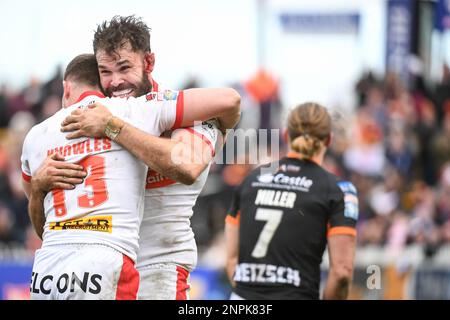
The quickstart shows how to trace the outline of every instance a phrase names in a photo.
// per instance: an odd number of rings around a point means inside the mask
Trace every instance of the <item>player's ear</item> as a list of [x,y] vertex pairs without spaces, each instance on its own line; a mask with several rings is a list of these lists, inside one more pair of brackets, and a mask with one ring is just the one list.
[[153,71],[155,62],[155,57],[154,53],[148,52],[147,51],[144,55],[144,69],[146,73],[150,73]]
[[69,81],[63,81],[63,91],[64,89],[63,96],[65,100],[68,100],[70,98],[71,90],[71,85]]

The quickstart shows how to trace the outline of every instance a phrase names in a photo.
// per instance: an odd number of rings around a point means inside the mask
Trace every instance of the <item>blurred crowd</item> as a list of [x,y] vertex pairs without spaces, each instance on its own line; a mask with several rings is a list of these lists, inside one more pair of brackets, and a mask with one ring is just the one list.
[[338,134],[330,153],[330,162],[340,174],[347,177],[354,182],[359,192],[360,208],[360,217],[358,225],[359,237],[358,242],[361,246],[369,244],[383,245],[395,251],[399,251],[406,245],[413,243],[423,244],[428,254],[432,255],[440,245],[450,241],[450,70],[445,65],[440,83],[427,85],[421,75],[412,76],[409,91],[404,87],[394,75],[387,75],[385,79],[378,79],[369,73],[360,80],[356,87],[359,103],[351,124],[350,139]]
[[28,216],[27,209],[28,202],[22,188],[21,181],[21,164],[20,159],[23,141],[26,135],[33,125],[49,117],[61,108],[61,98],[63,90],[62,81],[62,70],[59,66],[55,71],[54,76],[48,81],[43,83],[35,78],[30,79],[28,85],[21,90],[14,90],[6,83],[0,84],[0,247],[24,247],[33,251],[40,247],[41,242],[35,233]]
[[[398,250],[412,243],[422,243],[431,256],[443,243],[450,243],[450,70],[446,65],[440,83],[426,83],[420,75],[413,78],[408,89],[393,75],[389,74],[382,78],[368,72],[355,84],[356,105],[352,114],[342,112],[330,105],[335,123],[333,142],[325,160],[326,168],[336,174],[353,182],[359,191],[360,215],[358,226],[358,246],[376,245]],[[61,69],[57,68],[54,76],[45,83],[32,78],[28,85],[20,91],[11,90],[6,84],[0,86],[0,246],[19,246],[33,250],[39,247],[40,243],[31,227],[27,213],[27,201],[21,187],[20,155],[23,139],[32,126],[50,116],[60,109],[62,90]],[[211,263],[223,264],[215,258],[215,250],[222,250],[224,220],[231,198],[233,189],[256,164],[218,164],[216,160],[211,169],[207,183],[194,208],[192,224],[201,256]],[[261,70],[249,81],[233,85],[242,95],[242,117],[238,128],[247,129],[277,129],[283,127],[282,118],[283,110],[292,106],[284,106],[280,100],[277,80]],[[270,159],[258,159],[262,163],[283,155],[287,148],[280,134],[280,154],[272,154]],[[182,88],[195,87],[201,85],[194,79],[190,79]],[[256,145],[259,141],[257,137],[249,142]]]

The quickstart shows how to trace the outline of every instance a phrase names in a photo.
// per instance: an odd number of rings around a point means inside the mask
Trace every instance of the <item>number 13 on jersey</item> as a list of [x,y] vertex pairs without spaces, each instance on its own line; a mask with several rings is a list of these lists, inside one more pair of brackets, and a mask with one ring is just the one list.
[[[98,206],[107,201],[108,195],[106,183],[104,179],[105,169],[105,160],[103,156],[96,155],[87,157],[76,164],[82,165],[88,174],[84,181],[84,185],[85,189],[89,188],[91,190],[82,194],[77,197],[77,205],[81,208],[93,208]],[[65,191],[61,189],[52,190],[54,208],[56,217],[64,217],[67,213],[66,201],[65,196]]]

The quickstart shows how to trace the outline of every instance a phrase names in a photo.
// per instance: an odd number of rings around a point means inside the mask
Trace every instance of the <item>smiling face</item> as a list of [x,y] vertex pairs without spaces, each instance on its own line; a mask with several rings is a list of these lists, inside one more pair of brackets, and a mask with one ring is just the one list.
[[133,51],[130,43],[125,43],[121,48],[116,50],[112,55],[103,50],[98,50],[96,54],[98,65],[101,84],[105,92],[108,97],[127,97],[132,96],[137,97],[143,95],[151,90],[151,74],[154,64],[154,56],[152,52],[145,53],[141,51]]

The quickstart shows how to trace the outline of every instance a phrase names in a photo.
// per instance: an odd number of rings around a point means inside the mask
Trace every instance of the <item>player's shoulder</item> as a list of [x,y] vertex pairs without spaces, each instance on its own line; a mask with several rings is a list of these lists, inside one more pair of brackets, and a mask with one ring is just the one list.
[[41,140],[46,138],[45,137],[50,127],[51,129],[54,125],[51,120],[50,117],[37,124],[36,124],[29,130],[24,139],[23,144],[23,152],[27,152],[24,150],[31,150],[35,147],[33,146],[39,145],[38,141],[43,141]]
[[49,117],[43,120],[32,127],[27,134],[25,141],[29,141],[29,140],[34,138],[41,139],[45,139],[45,136],[52,135],[60,133],[61,124],[64,119],[71,114],[71,112],[75,110],[81,106],[77,103],[72,105],[65,108],[62,108]]
[[337,178],[336,181],[336,186],[345,194],[352,194],[356,196],[357,194],[358,193],[356,188],[352,182],[350,181],[339,178]]
[[146,101],[155,103],[160,102],[175,101],[177,100],[179,96],[181,91],[176,90],[172,89],[161,89],[157,91],[152,91],[142,96],[137,98],[137,99],[141,99]]
[[323,167],[317,164],[316,168],[320,171],[320,175],[324,181],[331,185],[331,187],[339,188],[343,188],[351,190],[356,192],[356,189],[353,184],[349,181],[327,170]]
[[43,128],[44,128],[43,124],[45,121],[42,122],[37,124],[32,127],[28,132],[25,137],[23,144],[24,147],[29,145],[32,144],[33,140],[43,132]]
[[336,194],[336,193],[340,194],[344,196],[346,195],[350,195],[357,196],[358,194],[357,189],[353,183],[347,179],[338,176],[330,172],[326,171],[331,190],[331,194]]
[[157,102],[162,100],[163,99],[158,99],[159,92],[156,92],[152,91],[136,97],[132,96],[130,96],[125,98],[117,97],[108,97],[104,99],[105,103],[106,104],[111,106],[126,105],[124,104],[132,105],[138,103],[147,102],[150,104]]
[[62,119],[61,113],[62,114],[63,113],[63,109],[59,110],[55,114],[36,124],[31,128],[27,134],[26,139],[27,141],[31,138],[38,137],[42,137],[49,129],[54,128],[55,128],[56,124],[59,121],[56,119]]
[[112,97],[104,97],[96,100],[99,103],[107,107],[118,105],[120,105],[128,102],[132,97],[128,98]]
[[271,162],[263,164],[262,164],[251,170],[248,175],[244,178],[243,183],[246,182],[246,183],[259,182],[263,184],[272,182],[276,174],[278,173],[279,169],[279,164],[276,162]]
[[306,160],[300,160],[289,158],[285,158],[281,160],[280,167],[286,170],[293,164],[297,164],[300,166],[300,170],[309,177],[314,180],[314,184],[319,184],[330,189],[331,189],[331,193],[342,193],[346,194],[348,193],[357,194],[356,188],[351,181],[345,179],[327,170],[322,166],[314,162]]
[[106,107],[113,115],[128,118],[135,108],[134,107],[137,103],[137,98],[133,97],[122,98],[120,97],[105,97],[96,101]]

